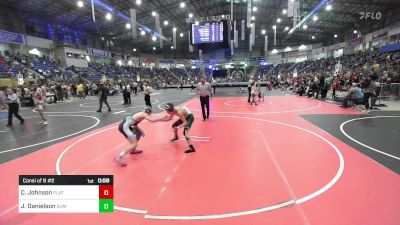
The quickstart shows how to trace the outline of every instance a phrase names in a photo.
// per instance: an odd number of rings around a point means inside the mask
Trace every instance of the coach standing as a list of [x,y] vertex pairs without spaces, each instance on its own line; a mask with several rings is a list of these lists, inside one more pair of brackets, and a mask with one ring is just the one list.
[[97,112],[101,113],[103,104],[104,102],[107,107],[108,107],[108,112],[111,112],[111,108],[107,101],[107,98],[109,93],[109,89],[107,88],[107,84],[103,83],[101,85],[100,83],[99,98],[99,110]]
[[[200,97],[200,101],[202,110],[203,120],[204,121],[207,119],[209,119],[209,97],[211,94],[211,86],[207,81],[206,83],[204,78],[201,78],[199,83],[196,88],[196,92]],[[205,112],[205,107],[207,107],[207,115]]]
[[251,94],[251,90],[254,83],[253,76],[251,77],[250,78],[248,82],[248,101],[250,104]]

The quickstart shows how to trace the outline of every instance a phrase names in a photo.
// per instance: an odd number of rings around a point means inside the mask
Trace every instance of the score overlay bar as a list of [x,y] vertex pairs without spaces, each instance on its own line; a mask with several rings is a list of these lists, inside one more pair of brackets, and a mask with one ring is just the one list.
[[113,175],[19,175],[19,213],[94,213],[113,212],[114,205],[113,194]]

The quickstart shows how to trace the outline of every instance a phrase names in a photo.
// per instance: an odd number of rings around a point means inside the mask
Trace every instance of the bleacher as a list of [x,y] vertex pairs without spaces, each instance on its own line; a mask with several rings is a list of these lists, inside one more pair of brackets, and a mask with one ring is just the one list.
[[379,50],[382,53],[392,52],[400,50],[400,42],[396,42],[394,43],[388,44],[380,47]]
[[55,64],[48,60],[44,58],[36,58],[29,64],[32,69],[41,74],[45,71],[50,71],[50,74],[46,74],[47,77],[54,77],[56,73],[60,71],[60,69]]
[[8,72],[8,65],[4,64],[0,64],[0,78],[8,78],[12,75]]

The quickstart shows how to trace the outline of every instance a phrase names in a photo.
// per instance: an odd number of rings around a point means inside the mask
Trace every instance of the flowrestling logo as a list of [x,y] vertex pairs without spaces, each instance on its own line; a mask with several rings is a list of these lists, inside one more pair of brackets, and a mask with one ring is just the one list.
[[376,20],[380,20],[382,17],[382,13],[380,12],[359,12],[361,21],[363,19],[365,20],[369,19]]

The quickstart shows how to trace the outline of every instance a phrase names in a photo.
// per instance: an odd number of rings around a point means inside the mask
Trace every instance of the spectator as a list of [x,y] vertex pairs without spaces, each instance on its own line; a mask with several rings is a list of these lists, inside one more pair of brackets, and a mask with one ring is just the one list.
[[346,108],[350,106],[350,104],[356,104],[359,100],[363,100],[364,96],[364,95],[361,90],[361,89],[356,86],[354,85],[356,84],[348,83],[347,88],[348,91],[345,97],[344,96],[343,104],[340,106]]

